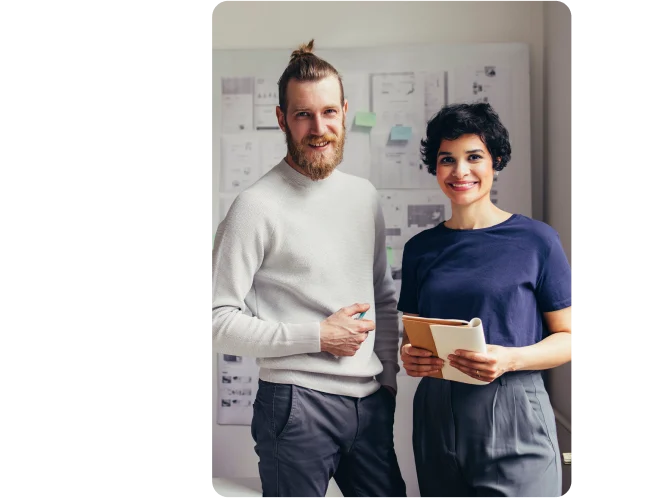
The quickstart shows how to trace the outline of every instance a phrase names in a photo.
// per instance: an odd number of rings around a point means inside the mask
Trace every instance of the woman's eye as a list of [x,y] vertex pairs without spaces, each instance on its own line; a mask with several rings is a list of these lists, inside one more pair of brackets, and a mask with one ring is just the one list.
[[482,159],[482,156],[475,154],[473,154],[469,156],[469,159],[473,161]]
[[439,162],[441,163],[439,164],[449,164],[453,163],[453,158],[446,156],[448,157],[442,157]]

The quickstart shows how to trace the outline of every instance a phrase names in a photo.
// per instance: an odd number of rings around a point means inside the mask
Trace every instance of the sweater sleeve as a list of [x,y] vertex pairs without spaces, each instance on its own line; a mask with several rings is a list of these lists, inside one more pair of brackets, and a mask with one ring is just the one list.
[[400,369],[398,362],[398,335],[399,331],[396,290],[391,274],[391,270],[388,264],[386,250],[385,222],[382,210],[378,201],[375,222],[375,241],[373,274],[376,320],[376,330],[374,350],[383,366],[383,371],[375,378],[383,385],[389,386],[397,390],[396,374]]
[[246,193],[242,193],[236,199],[222,223],[218,227],[214,242],[213,255],[213,292],[212,315],[213,343],[214,350],[236,355],[267,358],[320,352],[320,326],[318,322],[291,324],[266,321],[247,315],[245,300],[253,285],[254,276],[259,269],[268,250],[273,229],[266,217],[259,201]]

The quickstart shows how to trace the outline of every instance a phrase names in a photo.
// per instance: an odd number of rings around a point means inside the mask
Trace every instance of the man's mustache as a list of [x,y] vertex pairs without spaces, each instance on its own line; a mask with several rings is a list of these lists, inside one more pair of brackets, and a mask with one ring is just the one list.
[[311,136],[306,138],[301,142],[305,145],[315,145],[327,142],[337,142],[339,138],[335,135],[331,134],[326,134],[322,136]]

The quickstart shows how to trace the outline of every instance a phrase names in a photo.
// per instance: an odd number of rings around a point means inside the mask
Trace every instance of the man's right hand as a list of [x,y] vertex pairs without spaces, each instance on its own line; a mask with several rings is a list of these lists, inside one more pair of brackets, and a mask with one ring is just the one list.
[[356,304],[342,308],[323,321],[320,326],[320,337],[321,351],[325,351],[337,356],[354,356],[356,352],[368,336],[368,332],[375,329],[375,323],[371,320],[364,319],[358,320],[351,318],[356,314],[366,311],[370,308],[369,304]]

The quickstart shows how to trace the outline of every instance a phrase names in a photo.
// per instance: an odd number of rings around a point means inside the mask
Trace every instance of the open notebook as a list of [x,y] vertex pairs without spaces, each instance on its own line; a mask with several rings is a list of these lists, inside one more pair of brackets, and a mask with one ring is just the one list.
[[488,382],[475,379],[449,365],[448,355],[454,353],[457,348],[486,354],[486,346],[482,324],[480,318],[474,318],[470,321],[416,317],[404,315],[402,319],[404,328],[410,341],[413,346],[431,351],[435,356],[444,359],[445,363],[440,372],[431,376],[438,378],[471,384],[484,385]]

